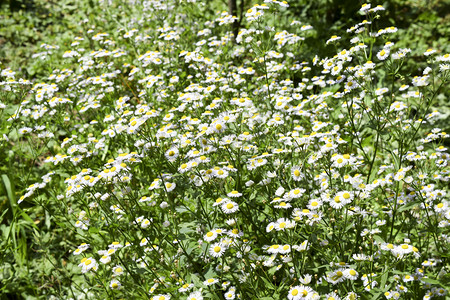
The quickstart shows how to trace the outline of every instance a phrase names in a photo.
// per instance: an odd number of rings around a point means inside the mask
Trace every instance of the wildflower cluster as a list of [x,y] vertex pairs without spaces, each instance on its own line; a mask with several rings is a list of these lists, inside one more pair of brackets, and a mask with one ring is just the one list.
[[[18,78],[10,68],[1,70],[1,88],[7,93],[19,93],[25,85],[27,92],[14,114],[8,117],[12,129],[17,128],[21,139],[35,139],[58,145],[47,151],[42,163],[51,171],[25,191],[19,201],[33,201],[44,190],[58,201],[62,213],[75,230],[77,246],[71,253],[91,292],[110,297],[133,295],[153,299],[247,299],[354,299],[361,298],[426,299],[448,295],[440,281],[448,271],[450,212],[448,196],[449,152],[443,143],[450,135],[432,125],[440,111],[432,111],[434,101],[449,79],[449,55],[433,49],[425,53],[430,66],[412,77],[402,74],[402,66],[412,50],[397,48],[394,42],[396,27],[375,30],[375,18],[385,8],[364,3],[360,12],[365,19],[347,30],[348,37],[332,36],[324,43],[336,48],[336,56],[303,61],[301,44],[310,26],[295,20],[288,27],[270,23],[273,17],[289,8],[288,2],[271,0],[248,8],[243,14],[240,31],[235,37],[231,28],[238,17],[221,12],[207,20],[197,20],[193,10],[204,12],[204,6],[194,1],[130,1],[114,28],[86,25],[87,31],[67,45],[44,46],[48,51],[38,59],[61,61],[60,67],[52,69],[45,82],[37,83]],[[106,24],[118,16],[111,14],[108,3],[98,3],[98,9],[104,10]]]

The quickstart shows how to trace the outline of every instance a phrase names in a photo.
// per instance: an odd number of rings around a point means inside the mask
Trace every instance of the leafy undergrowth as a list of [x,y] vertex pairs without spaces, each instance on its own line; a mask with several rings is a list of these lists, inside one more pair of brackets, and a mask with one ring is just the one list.
[[[1,70],[1,147],[10,168],[2,177],[5,196],[2,205],[10,226],[2,224],[1,276],[2,292],[10,296],[25,295],[80,299],[132,298],[169,299],[409,299],[445,299],[449,285],[448,265],[450,208],[448,199],[449,155],[444,143],[450,135],[434,125],[442,112],[432,109],[448,85],[450,55],[431,48],[418,54],[427,61],[427,68],[406,75],[401,68],[411,62],[411,49],[396,47],[397,27],[378,28],[376,21],[385,12],[383,7],[364,3],[359,12],[360,21],[340,36],[331,34],[323,43],[335,49],[336,55],[306,61],[301,54],[310,48],[303,41],[313,26],[286,18],[287,2],[267,1],[244,11],[237,37],[232,32],[238,18],[195,1],[101,2],[88,6],[99,14],[80,19],[75,31],[67,31],[64,42],[42,45],[33,62],[46,77],[45,81],[20,78],[18,71],[7,67]],[[12,178],[28,185],[17,196],[11,183]],[[35,273],[19,274],[18,264]],[[27,246],[36,254],[27,257]],[[25,232],[33,232],[33,242]]]

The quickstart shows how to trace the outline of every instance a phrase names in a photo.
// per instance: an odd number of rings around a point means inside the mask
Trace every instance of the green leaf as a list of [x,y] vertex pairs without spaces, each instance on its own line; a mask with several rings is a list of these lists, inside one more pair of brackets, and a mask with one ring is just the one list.
[[436,285],[441,285],[443,284],[439,281],[435,279],[429,278],[421,278],[420,280],[424,282]]
[[13,210],[13,214],[15,213],[15,209],[16,205],[14,194],[14,190],[13,186],[12,186],[8,176],[6,174],[2,174],[2,180],[4,185],[7,192],[7,193],[11,208]]
[[88,231],[88,232],[92,234],[93,233],[98,233],[99,231],[99,229],[95,227],[90,227]]
[[389,275],[388,266],[389,265],[385,265],[384,269],[383,270],[383,274],[381,278],[380,286],[384,287],[385,286]]
[[20,210],[21,214],[21,215],[25,221],[26,220],[29,224],[30,223],[31,226],[38,230],[39,230],[39,229],[34,222],[22,209],[18,208]]
[[266,284],[265,288],[267,289],[274,290],[273,283],[269,282],[265,277],[261,277],[261,278]]
[[373,237],[375,241],[377,241],[379,243],[384,243],[384,241],[380,236],[376,235],[373,236]]
[[270,275],[274,275],[277,270],[277,266],[275,266],[273,267],[268,270],[268,274]]
[[195,286],[201,286],[203,285],[199,278],[195,274],[191,274],[191,278]]
[[398,210],[398,212],[400,212],[411,209],[420,203],[420,201],[412,201],[414,202],[410,202],[405,205],[401,206]]

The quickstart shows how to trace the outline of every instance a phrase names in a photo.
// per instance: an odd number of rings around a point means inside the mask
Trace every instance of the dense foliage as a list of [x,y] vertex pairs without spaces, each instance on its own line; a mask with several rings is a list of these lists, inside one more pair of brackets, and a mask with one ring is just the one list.
[[[0,68],[0,126],[1,191],[0,290],[4,298],[169,299],[445,299],[450,285],[448,264],[450,213],[448,194],[449,169],[447,104],[450,58],[446,27],[439,25],[446,17],[437,12],[411,11],[409,17],[436,25],[432,36],[408,35],[415,28],[396,28],[395,23],[411,22],[404,15],[391,20],[399,2],[391,1],[385,6],[367,3],[354,8],[354,2],[301,1],[291,4],[273,0],[239,5],[237,17],[227,13],[227,4],[219,1],[85,1],[53,3],[39,0],[20,10],[20,2],[13,1],[2,11],[1,52],[5,58]],[[437,1],[435,7],[446,7]]]

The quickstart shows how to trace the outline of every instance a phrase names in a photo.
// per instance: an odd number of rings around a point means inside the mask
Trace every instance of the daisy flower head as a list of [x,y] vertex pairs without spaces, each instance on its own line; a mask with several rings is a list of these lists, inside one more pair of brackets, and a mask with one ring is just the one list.
[[227,170],[221,169],[219,168],[218,170],[214,169],[212,175],[218,178],[224,179],[228,177],[229,173]]
[[381,5],[377,5],[377,6],[373,8],[370,10],[372,12],[383,11],[386,9]]
[[167,192],[170,192],[174,190],[176,186],[176,184],[174,183],[166,182],[165,185],[165,189],[166,187]]
[[376,56],[377,56],[378,59],[383,61],[384,60],[389,56],[390,52],[389,48],[384,48],[378,52]]
[[226,249],[226,247],[222,242],[218,242],[211,245],[209,250],[209,254],[215,258],[221,257],[224,253]]
[[336,194],[335,197],[329,200],[330,205],[332,208],[339,209],[351,202],[351,194],[347,192],[340,192]]
[[177,158],[179,154],[179,152],[177,148],[172,148],[168,150],[167,150],[165,154],[165,156],[170,162],[174,162]]
[[288,192],[288,197],[292,199],[300,198],[304,193],[307,190],[300,188],[296,188]]
[[211,231],[207,232],[204,236],[204,240],[208,242],[210,242],[217,238],[218,234],[214,231]]
[[315,210],[321,207],[323,203],[322,202],[320,199],[311,199],[308,204],[308,206],[307,204],[308,209]]
[[80,248],[77,248],[73,253],[73,255],[77,255],[81,254],[84,250]]
[[274,230],[272,229],[275,229],[275,224],[274,222],[270,222],[266,227],[266,232],[270,232]]
[[333,284],[334,285],[341,282],[345,280],[343,269],[339,269],[335,271],[328,274],[327,275],[327,281]]
[[195,291],[191,293],[190,293],[188,297],[187,296],[187,300],[203,300],[203,297],[201,291]]
[[448,53],[446,54],[445,54],[441,56],[437,57],[437,61],[440,62],[446,62],[450,61],[450,54]]
[[190,284],[188,283],[186,283],[182,285],[178,290],[180,292],[184,292],[188,291],[195,286],[193,285],[195,284],[190,283]]
[[233,213],[237,211],[239,209],[239,205],[236,202],[232,201],[226,201],[228,202],[224,202],[221,207],[223,212],[227,214]]
[[334,155],[333,157],[332,155],[333,166],[339,168],[344,167],[348,162],[347,158],[346,160],[342,155]]
[[234,291],[228,290],[224,295],[225,299],[230,300],[231,300],[235,299],[236,295]]
[[110,283],[110,288],[116,290],[121,288],[122,286],[120,282],[116,279],[112,279]]
[[312,288],[302,285],[298,285],[300,286],[295,286],[290,289],[288,295],[288,299],[291,300],[310,299],[312,299],[312,295],[314,294],[314,290]]
[[120,266],[115,266],[113,269],[113,276],[119,276],[123,274],[124,272],[123,268]]
[[332,293],[326,294],[324,299],[327,300],[339,300],[341,299],[339,295],[334,292],[330,292]]
[[228,197],[237,198],[242,196],[242,193],[239,192],[235,190],[234,190],[227,194]]
[[274,208],[281,209],[288,209],[292,207],[292,205],[291,204],[284,201],[279,202],[277,205],[274,205]]
[[230,200],[227,198],[219,198],[221,197],[217,198],[213,204],[213,207],[217,206],[221,206],[224,202],[226,202]]
[[223,132],[226,128],[226,126],[224,122],[220,121],[217,121],[212,124],[211,124],[210,128],[211,128],[213,132],[218,133],[219,133]]
[[344,276],[348,279],[353,280],[357,280],[358,278],[358,272],[356,270],[352,269],[346,269],[344,272]]
[[417,248],[414,247],[408,244],[406,244],[404,243],[397,246],[392,250],[393,254],[399,257],[401,257],[406,254],[408,254],[414,252],[418,252]]
[[281,231],[286,229],[290,229],[294,227],[295,227],[295,222],[292,221],[288,219],[284,218],[279,218],[281,219],[278,219],[274,226],[277,231]]
[[206,280],[203,283],[204,285],[209,286],[215,284],[219,282],[218,279],[214,278],[210,278]]
[[291,175],[294,181],[299,181],[304,177],[301,171],[301,167],[297,166],[295,166],[291,168]]
[[229,237],[237,238],[243,236],[243,232],[236,228],[235,228],[231,230],[227,233]]
[[107,263],[111,262],[111,256],[104,255],[100,258],[100,262],[104,264],[109,264]]
[[371,4],[369,3],[365,3],[365,5],[364,3],[360,9],[360,13],[361,12],[365,13],[366,12],[371,8]]
[[115,242],[117,241],[113,242],[109,245],[107,246],[109,247],[108,254],[109,255],[113,253],[115,252],[110,253],[111,248],[112,249],[116,250],[121,248],[124,246],[119,242]]
[[399,89],[399,91],[403,91],[409,88],[409,85],[402,85]]
[[84,273],[85,273],[91,270],[91,269],[96,270],[98,267],[96,260],[91,257],[87,258],[83,258],[78,266],[82,268],[81,272]]
[[429,56],[437,52],[436,51],[435,49],[428,48],[430,49],[427,49],[424,53],[423,52],[424,56]]
[[327,46],[329,43],[330,43],[338,40],[342,38],[340,37],[335,35],[334,34],[331,38],[326,41]]
[[171,296],[168,294],[159,294],[157,295],[156,295],[150,298],[152,300],[170,300]]

